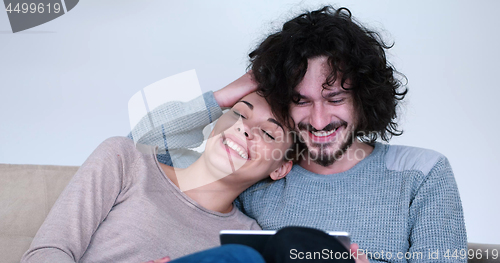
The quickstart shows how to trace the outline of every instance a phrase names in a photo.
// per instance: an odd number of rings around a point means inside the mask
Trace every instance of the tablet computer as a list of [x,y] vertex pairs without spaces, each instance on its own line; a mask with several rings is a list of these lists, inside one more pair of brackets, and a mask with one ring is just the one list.
[[[230,244],[239,244],[248,246],[253,248],[262,254],[269,238],[278,231],[272,230],[221,230],[220,233],[220,237],[221,245]],[[330,235],[336,237],[338,241],[348,249],[349,249],[350,245],[350,236],[348,232],[332,231],[325,231]]]

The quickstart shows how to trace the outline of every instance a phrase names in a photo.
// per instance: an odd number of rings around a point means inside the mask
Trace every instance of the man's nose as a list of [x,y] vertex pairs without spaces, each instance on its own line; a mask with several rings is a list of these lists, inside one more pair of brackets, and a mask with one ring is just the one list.
[[314,104],[311,110],[310,115],[310,124],[317,130],[322,130],[325,126],[329,124],[329,120],[328,115],[325,108],[324,108],[322,104]]

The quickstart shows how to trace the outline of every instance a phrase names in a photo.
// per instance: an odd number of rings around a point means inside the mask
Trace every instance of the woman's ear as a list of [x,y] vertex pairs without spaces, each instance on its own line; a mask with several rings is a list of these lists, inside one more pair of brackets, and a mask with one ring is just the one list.
[[283,162],[280,167],[279,167],[270,174],[271,179],[276,180],[278,180],[284,178],[290,171],[293,165],[293,162],[291,161],[285,161],[287,162]]

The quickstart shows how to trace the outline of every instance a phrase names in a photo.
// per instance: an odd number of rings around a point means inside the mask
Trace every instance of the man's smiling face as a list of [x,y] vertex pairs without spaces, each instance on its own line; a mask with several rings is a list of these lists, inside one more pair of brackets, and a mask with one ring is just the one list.
[[[296,128],[299,132],[302,140],[306,144],[310,160],[322,166],[326,167],[332,164],[341,157],[344,152],[349,148],[355,139],[354,133],[356,126],[356,117],[353,103],[352,92],[344,90],[340,84],[340,78],[331,86],[323,88],[326,79],[330,72],[330,68],[326,57],[316,57],[308,60],[308,67],[305,75],[303,79],[296,89],[299,94],[299,99],[297,103],[292,103],[291,110],[291,116],[295,122]],[[344,86],[349,87],[345,82]]]

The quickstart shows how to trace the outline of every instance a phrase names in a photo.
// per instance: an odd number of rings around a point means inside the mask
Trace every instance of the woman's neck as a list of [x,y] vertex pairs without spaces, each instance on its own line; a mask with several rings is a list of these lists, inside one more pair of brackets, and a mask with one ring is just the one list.
[[192,199],[205,208],[214,211],[222,213],[227,213],[231,211],[234,199],[250,185],[239,185],[232,183],[228,183],[222,179],[228,175],[214,169],[207,165],[202,155],[195,163],[184,169],[180,169],[165,165],[161,166],[168,178],[183,192]]

